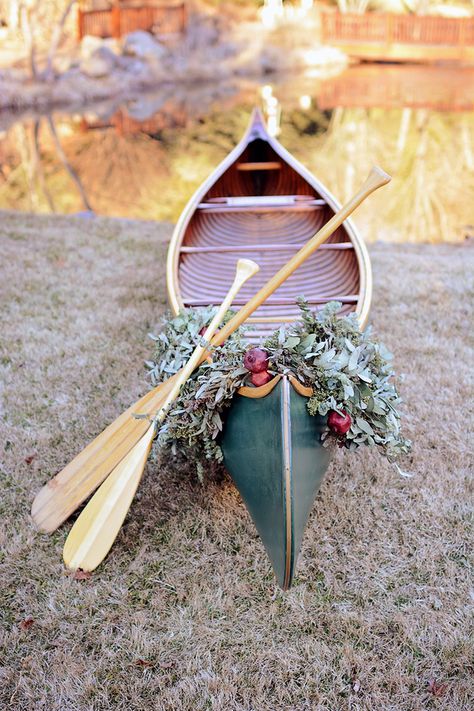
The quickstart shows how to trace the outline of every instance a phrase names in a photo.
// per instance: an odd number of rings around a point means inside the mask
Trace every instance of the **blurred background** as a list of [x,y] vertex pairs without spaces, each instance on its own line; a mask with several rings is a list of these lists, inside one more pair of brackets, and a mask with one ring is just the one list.
[[243,135],[253,105],[262,106],[271,132],[342,201],[351,195],[374,162],[395,176],[392,184],[360,209],[355,220],[367,241],[386,240],[401,242],[460,242],[474,233],[474,4],[460,0],[442,3],[428,0],[340,0],[336,5],[308,0],[168,3],[145,0],[126,2],[52,0],[31,2],[5,1],[0,2],[0,209],[119,217],[175,221],[192,193]]

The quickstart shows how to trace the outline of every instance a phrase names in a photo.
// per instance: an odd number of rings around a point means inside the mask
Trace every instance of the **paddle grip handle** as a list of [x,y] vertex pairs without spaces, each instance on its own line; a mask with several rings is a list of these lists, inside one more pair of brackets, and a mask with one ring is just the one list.
[[[239,259],[237,263],[235,277],[230,289],[207,328],[202,338],[208,343],[210,342],[237,294],[243,285],[248,279],[259,271],[259,265],[248,259]],[[185,383],[196,368],[206,357],[208,353],[207,347],[204,345],[196,347],[186,364],[179,372],[179,374],[164,402],[158,411],[154,419],[158,422],[163,421],[168,409],[177,397],[182,386]]]

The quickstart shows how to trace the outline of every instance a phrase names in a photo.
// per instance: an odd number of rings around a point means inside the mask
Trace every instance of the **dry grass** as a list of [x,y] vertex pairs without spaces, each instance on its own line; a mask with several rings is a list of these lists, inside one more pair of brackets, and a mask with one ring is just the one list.
[[306,534],[294,588],[285,595],[276,588],[260,542],[232,484],[226,479],[201,486],[177,468],[150,465],[143,486],[109,559],[89,580],[77,581],[63,571],[60,552],[70,523],[49,538],[33,531],[28,511],[36,490],[146,388],[141,362],[149,350],[145,335],[163,312],[165,299],[163,261],[169,226],[4,214],[0,236],[1,293],[0,470],[0,709],[55,711],[146,710],[215,711],[423,711],[427,710],[466,711],[472,708],[472,580],[469,576],[470,531],[467,526],[471,503],[467,430],[470,424],[469,282],[473,274],[472,246],[374,245],[372,251],[376,280],[373,320],[378,333],[396,353],[397,366],[407,374],[402,388],[409,411],[405,427],[415,443],[412,461],[404,465],[414,476],[406,479],[374,454],[338,455],[322,487]]

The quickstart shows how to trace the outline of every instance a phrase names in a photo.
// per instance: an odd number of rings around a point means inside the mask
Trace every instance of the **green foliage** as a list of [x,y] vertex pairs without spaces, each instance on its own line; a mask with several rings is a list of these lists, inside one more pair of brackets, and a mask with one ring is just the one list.
[[[330,410],[349,412],[352,420],[351,428],[344,438],[338,438],[328,430],[325,436],[325,445],[337,443],[352,451],[363,445],[376,446],[390,459],[409,450],[410,444],[400,433],[400,415],[397,408],[401,402],[393,382],[392,357],[383,346],[372,339],[370,328],[361,333],[355,314],[339,318],[340,302],[331,302],[318,312],[312,312],[302,297],[299,302],[302,319],[288,328],[281,327],[264,344],[270,355],[270,371],[274,374],[292,373],[302,384],[313,387],[313,395],[307,400],[309,414],[326,416]],[[238,389],[247,382],[249,373],[243,366],[243,358],[249,345],[238,330],[223,345],[212,349],[212,362],[204,362],[183,387],[179,397],[170,410],[157,438],[158,447],[170,447],[175,451],[184,450],[197,460],[210,459],[222,460],[219,438],[223,425],[225,413]],[[188,309],[164,323],[164,328],[157,336],[151,335],[156,344],[153,360],[147,362],[153,384],[161,382],[181,368],[197,345],[204,342],[198,333],[212,318],[214,307]]]
[[[175,453],[179,447],[198,460],[207,459],[222,461],[222,453],[217,441],[223,425],[222,414],[230,405],[235,392],[243,385],[248,372],[242,365],[245,352],[248,346],[239,330],[230,336],[222,347],[210,348],[213,362],[204,362],[193,374],[181,390],[180,395],[169,412],[157,438],[158,447],[171,447]],[[146,361],[153,384],[157,384],[178,371],[185,363],[196,346],[205,343],[199,332],[213,318],[215,307],[184,309],[177,317],[164,322],[164,328],[157,336],[149,335],[156,342],[153,361]],[[234,312],[228,311],[224,323],[232,316]]]
[[[338,302],[330,302],[319,312],[312,312],[303,297],[299,303],[303,319],[288,329],[281,329],[270,337],[265,345],[275,372],[292,372],[303,384],[313,387],[313,395],[308,401],[308,411],[313,415],[327,415],[330,410],[344,410],[350,414],[352,421],[350,432],[338,443],[353,451],[361,444],[378,446],[387,457],[392,458],[408,451],[410,444],[400,433],[400,415],[397,409],[401,402],[393,382],[392,357],[382,344],[375,342],[371,336],[371,328],[361,333],[355,313],[343,318],[336,316],[342,305]],[[327,437],[328,443],[335,438],[329,431]]]

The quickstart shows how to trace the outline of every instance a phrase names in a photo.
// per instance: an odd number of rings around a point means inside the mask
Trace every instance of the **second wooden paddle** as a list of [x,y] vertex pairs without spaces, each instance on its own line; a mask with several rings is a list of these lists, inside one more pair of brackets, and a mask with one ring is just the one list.
[[[65,543],[63,555],[66,566],[73,569],[81,568],[89,571],[95,569],[108,553],[121,527],[139,485],[152,443],[156,428],[165,418],[169,408],[179,394],[181,388],[208,352],[206,346],[200,345],[195,348],[187,363],[181,370],[167,396],[146,433],[115,468],[92,498],[73,526]],[[238,292],[245,282],[259,270],[258,265],[250,260],[242,259],[237,262],[235,279],[223,302],[202,337],[207,343],[211,340]]]

